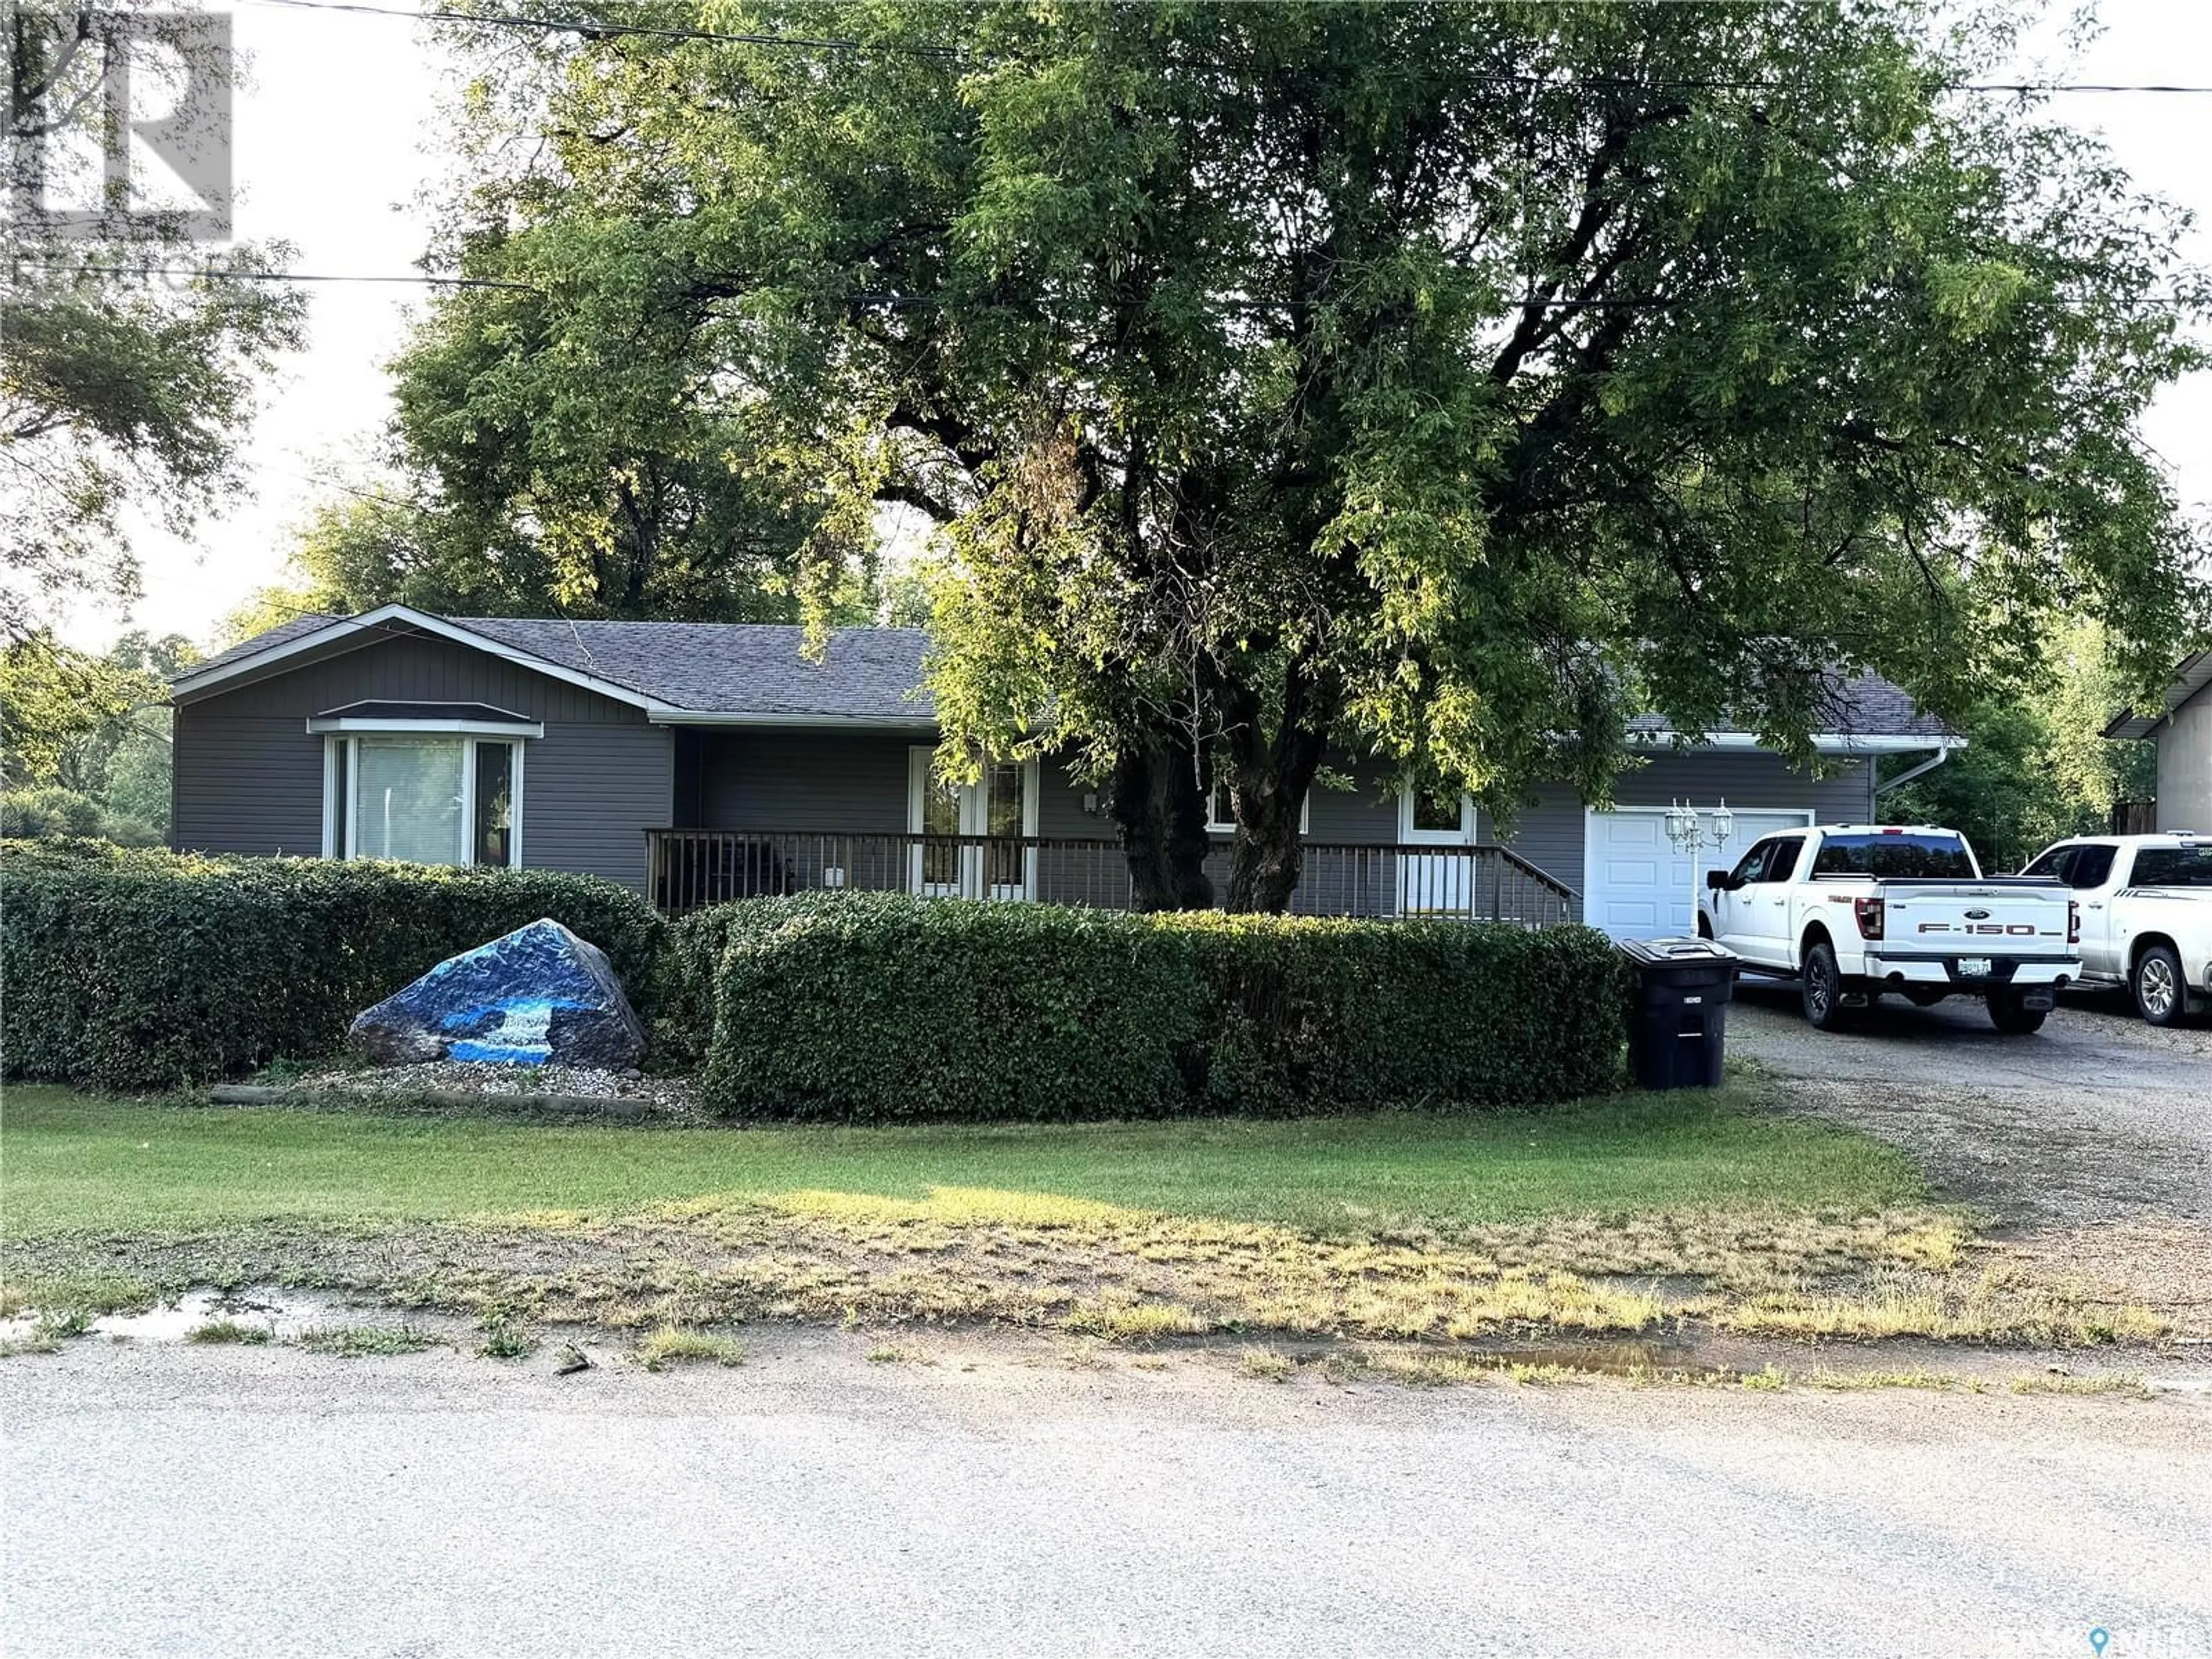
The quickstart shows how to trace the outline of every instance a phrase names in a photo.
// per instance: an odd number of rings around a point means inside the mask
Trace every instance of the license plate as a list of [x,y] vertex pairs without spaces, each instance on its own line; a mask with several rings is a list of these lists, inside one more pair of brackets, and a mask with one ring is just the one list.
[[1989,977],[1992,963],[1989,958],[1960,958],[1957,966],[1958,974],[1962,977],[1973,978]]

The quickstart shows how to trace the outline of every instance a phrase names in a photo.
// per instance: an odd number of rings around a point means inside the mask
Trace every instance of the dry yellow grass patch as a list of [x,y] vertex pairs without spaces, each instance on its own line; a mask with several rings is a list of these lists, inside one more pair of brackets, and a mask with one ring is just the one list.
[[1124,1301],[1111,1304],[1085,1304],[1067,1314],[1060,1322],[1067,1329],[1101,1334],[1115,1340],[1139,1341],[1176,1335],[1205,1334],[1211,1328],[1208,1322],[1182,1304]]
[[1710,1316],[1717,1326],[1739,1334],[1795,1338],[1884,1339],[1909,1337],[1946,1341],[2011,1340],[2077,1346],[2155,1339],[2166,1331],[2165,1322],[2148,1309],[2077,1299],[2059,1288],[2024,1279],[2015,1273],[1995,1269],[1978,1273],[1886,1273],[1843,1291],[1781,1287],[1716,1306]]
[[[1310,1233],[1280,1225],[1170,1216],[1048,1194],[940,1186],[917,1198],[799,1188],[763,1200],[726,1195],[667,1203],[596,1222],[567,1211],[474,1225],[422,1224],[344,1233],[312,1227],[244,1230],[144,1247],[131,1285],[252,1282],[257,1277],[343,1287],[404,1307],[445,1309],[537,1328],[571,1323],[641,1333],[709,1328],[763,1318],[861,1326],[1000,1323],[1136,1345],[1182,1337],[1410,1344],[1574,1336],[1627,1339],[1698,1322],[1733,1332],[1811,1340],[1908,1336],[1953,1340],[2087,1343],[2159,1335],[2157,1317],[2059,1283],[2046,1267],[1976,1245],[1962,1215],[1927,1207],[1834,1216],[1770,1210],[1698,1211],[1622,1218],[1581,1215],[1510,1224],[1398,1229],[1364,1236]],[[47,1245],[48,1265],[70,1268],[36,1304],[108,1306],[121,1294],[112,1252],[90,1241],[76,1253]]]
[[1239,1375],[1256,1380],[1280,1382],[1288,1381],[1296,1370],[1296,1362],[1289,1356],[1267,1349],[1254,1347],[1243,1350],[1238,1356],[1237,1369]]
[[743,1345],[733,1339],[714,1334],[665,1325],[640,1342],[633,1357],[647,1370],[658,1371],[677,1363],[710,1363],[732,1367],[742,1364],[746,1355]]
[[856,1323],[1002,1322],[1133,1343],[1220,1333],[1399,1343],[1546,1333],[1634,1337],[1676,1321],[1704,1320],[1731,1331],[1812,1340],[1911,1336],[1957,1340],[2098,1341],[2156,1334],[2149,1315],[2079,1300],[2000,1260],[1970,1269],[1967,1223],[1953,1212],[1923,1210],[1829,1217],[1769,1212],[1692,1212],[1621,1220],[1578,1216],[1538,1223],[1340,1237],[1263,1224],[1169,1217],[1054,1195],[941,1187],[918,1199],[805,1189],[760,1202],[708,1199],[664,1206],[592,1228],[499,1229],[410,1291],[422,1304],[472,1308],[495,1302],[534,1319],[634,1328],[770,1318]]

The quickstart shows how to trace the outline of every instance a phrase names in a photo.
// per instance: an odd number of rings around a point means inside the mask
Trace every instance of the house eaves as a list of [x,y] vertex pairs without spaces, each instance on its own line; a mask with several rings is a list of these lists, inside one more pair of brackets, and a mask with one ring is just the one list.
[[2154,712],[2142,714],[2130,708],[2107,725],[2102,732],[2106,738],[2138,739],[2151,737],[2162,724],[2189,702],[2212,686],[2212,650],[2197,653],[2184,659],[2162,697],[2162,707]]
[[[1967,747],[1967,738],[1955,734],[1929,735],[1817,732],[1809,738],[1814,751],[1825,755],[1884,755],[1956,750]],[[1689,750],[1745,751],[1765,750],[1770,747],[1754,733],[1737,732],[1711,732],[1700,738],[1679,741],[1672,732],[1640,732],[1629,734],[1632,748],[1644,750],[1679,748]]]
[[353,617],[330,618],[326,626],[289,632],[262,649],[241,648],[176,677],[170,681],[172,696],[190,701],[240,680],[258,677],[303,656],[360,648],[407,629],[445,639],[651,713],[656,700],[636,688],[554,662],[433,615],[396,602]]

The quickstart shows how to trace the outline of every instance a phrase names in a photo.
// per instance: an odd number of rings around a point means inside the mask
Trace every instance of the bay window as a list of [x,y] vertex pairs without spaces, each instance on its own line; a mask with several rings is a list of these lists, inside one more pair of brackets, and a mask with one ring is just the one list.
[[324,854],[331,858],[388,860],[436,865],[514,867],[521,865],[523,761],[526,738],[538,735],[543,728],[500,710],[470,710],[498,719],[434,718],[410,707],[409,715],[338,710],[308,722],[325,739]]

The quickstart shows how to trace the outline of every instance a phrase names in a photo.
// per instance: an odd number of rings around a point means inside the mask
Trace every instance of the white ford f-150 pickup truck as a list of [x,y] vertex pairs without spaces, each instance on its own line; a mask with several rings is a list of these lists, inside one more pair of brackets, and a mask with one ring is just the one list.
[[1984,999],[1992,1024],[2008,1035],[2039,1030],[2060,989],[2080,975],[2077,917],[2068,888],[2053,876],[1984,877],[1966,838],[1955,830],[1928,826],[1841,825],[1808,828],[1767,836],[1752,847],[1734,869],[1709,871],[1699,929],[1741,958],[1746,969],[1799,977],[1807,1020],[1828,1030],[1890,991],[1925,1007],[1955,994]]
[[2148,835],[2080,837],[2057,843],[2032,861],[2023,873],[2064,881],[2081,911],[2081,977],[2087,982],[2128,987],[2142,1017],[2154,1025],[2172,1025],[2185,1018],[2192,1005],[2212,1000],[2212,838],[2179,831]]

